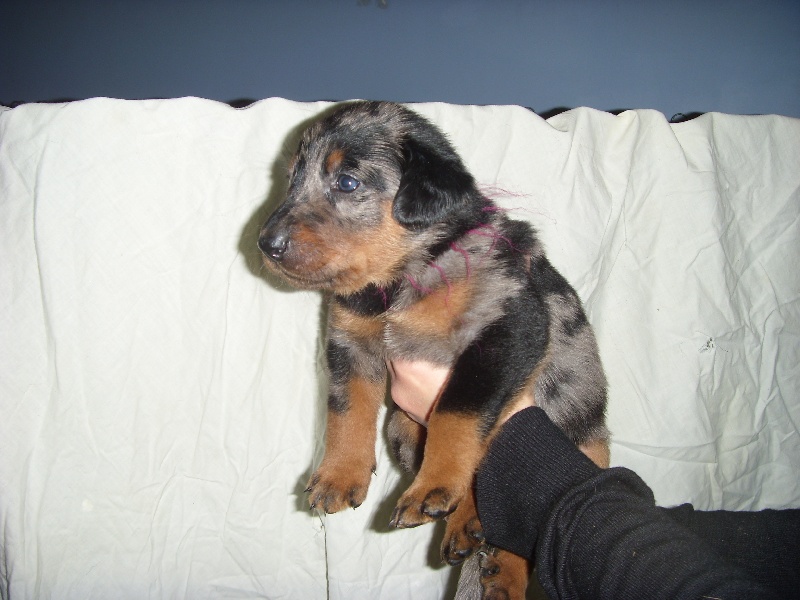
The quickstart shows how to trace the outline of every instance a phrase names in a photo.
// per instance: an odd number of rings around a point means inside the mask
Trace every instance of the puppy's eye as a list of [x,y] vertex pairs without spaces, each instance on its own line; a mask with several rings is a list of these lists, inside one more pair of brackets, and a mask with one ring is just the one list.
[[336,186],[338,190],[343,192],[348,193],[355,191],[360,185],[360,181],[348,175],[343,174],[339,176],[336,182]]

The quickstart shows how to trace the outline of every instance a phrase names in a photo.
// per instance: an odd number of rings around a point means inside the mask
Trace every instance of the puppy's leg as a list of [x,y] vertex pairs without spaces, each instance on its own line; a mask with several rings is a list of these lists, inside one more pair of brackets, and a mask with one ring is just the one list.
[[469,492],[477,466],[483,456],[484,446],[477,415],[437,411],[430,418],[422,466],[412,485],[401,497],[392,515],[391,524],[399,528],[413,527],[449,515]]
[[312,508],[318,508],[327,513],[334,513],[349,507],[356,508],[364,501],[375,465],[375,448],[378,410],[385,394],[385,380],[373,381],[354,375],[344,386],[343,397],[332,395],[329,400],[325,455],[321,464],[308,482],[309,502]]
[[[457,507],[447,518],[447,525],[441,548],[442,559],[452,565],[460,564],[466,558],[483,542],[483,534],[475,503],[474,490],[471,486]],[[418,473],[421,464],[426,435],[426,429],[413,420],[403,411],[395,409],[390,419],[388,430],[391,446],[398,461],[408,473]]]
[[[474,496],[474,489],[470,489],[452,514],[447,517],[447,525],[441,549],[442,559],[452,565],[461,564],[483,541],[483,532],[477,513]],[[426,435],[426,428],[413,420],[402,410],[395,408],[389,421],[388,434],[393,453],[400,464],[408,473],[418,473],[422,460]]]
[[[485,540],[482,526],[477,511],[474,486],[451,515],[447,519],[447,525],[441,550],[443,559],[451,565],[455,565],[460,563],[474,552]],[[499,424],[504,422],[506,418],[518,410],[533,404],[533,399],[530,384],[526,384],[521,392],[510,402],[506,404],[500,414]],[[493,438],[499,431],[497,424],[486,439],[487,449]],[[533,373],[531,380],[535,379],[536,373]]]
[[[544,357],[547,339],[547,316],[533,290],[527,290],[506,302],[506,314],[484,329],[479,339],[475,340],[458,358],[430,418],[422,466],[412,485],[399,500],[391,521],[396,527],[412,527],[451,514],[471,489],[477,468],[485,453],[489,433],[493,430],[501,413],[525,387],[537,365]],[[519,314],[527,314],[528,318],[520,321]]]
[[421,466],[426,436],[426,428],[412,419],[401,409],[394,407],[390,418],[387,432],[391,448],[396,459],[402,468],[410,474],[416,474]]

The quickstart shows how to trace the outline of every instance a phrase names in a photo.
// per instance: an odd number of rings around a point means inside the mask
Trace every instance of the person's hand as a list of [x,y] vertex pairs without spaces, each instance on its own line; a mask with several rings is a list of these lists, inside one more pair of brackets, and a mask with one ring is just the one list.
[[[419,423],[426,426],[442,389],[450,376],[450,369],[425,361],[418,361],[395,359],[387,362],[388,371],[391,377],[390,393],[393,401],[413,419]],[[504,423],[511,415],[529,406],[535,405],[533,394],[529,392],[521,396],[515,404],[501,414],[501,419]]]
[[386,362],[391,379],[390,391],[393,401],[413,419],[421,424],[426,425],[438,397],[450,374],[450,369],[424,361],[415,361],[397,359]]

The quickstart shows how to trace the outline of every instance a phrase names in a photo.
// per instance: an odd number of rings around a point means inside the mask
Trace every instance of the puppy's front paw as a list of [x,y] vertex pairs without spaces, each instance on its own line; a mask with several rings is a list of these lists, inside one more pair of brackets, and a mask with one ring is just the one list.
[[528,561],[512,553],[490,547],[485,547],[479,553],[480,580],[483,590],[482,600],[524,600],[529,576]]
[[310,478],[306,491],[309,495],[309,504],[312,509],[319,509],[327,513],[334,513],[349,508],[356,508],[362,504],[366,497],[371,476],[371,472],[361,473],[352,469],[331,467],[324,464]]
[[460,564],[474,552],[476,548],[484,542],[484,536],[482,526],[478,517],[471,494],[467,494],[462,502],[457,508],[447,519],[447,525],[441,548],[442,559],[452,566]]
[[438,487],[431,489],[413,486],[405,492],[398,502],[393,512],[390,523],[393,527],[402,528],[410,528],[445,517],[454,511],[464,494],[445,487]]

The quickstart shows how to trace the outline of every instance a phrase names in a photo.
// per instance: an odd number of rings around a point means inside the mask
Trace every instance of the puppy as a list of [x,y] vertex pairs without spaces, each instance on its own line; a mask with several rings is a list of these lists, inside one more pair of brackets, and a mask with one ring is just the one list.
[[[287,197],[263,225],[258,241],[266,267],[297,288],[322,290],[328,298],[327,365],[330,378],[325,456],[308,483],[309,505],[331,513],[362,504],[374,469],[378,412],[387,391],[387,362],[394,358],[422,359],[451,369],[425,429],[397,408],[390,417],[389,438],[400,465],[417,475],[396,506],[390,523],[397,527],[412,527],[447,516],[442,555],[449,564],[458,564],[473,552],[483,539],[473,496],[474,476],[499,421],[523,395],[533,395],[536,404],[598,465],[608,466],[608,432],[605,426],[606,383],[594,336],[575,291],[548,261],[531,225],[512,219],[478,191],[476,183],[442,132],[415,112],[391,102],[354,102],[341,107],[306,129],[292,162]],[[523,597],[528,575],[528,564],[506,551],[482,552],[481,579],[485,597]]]

